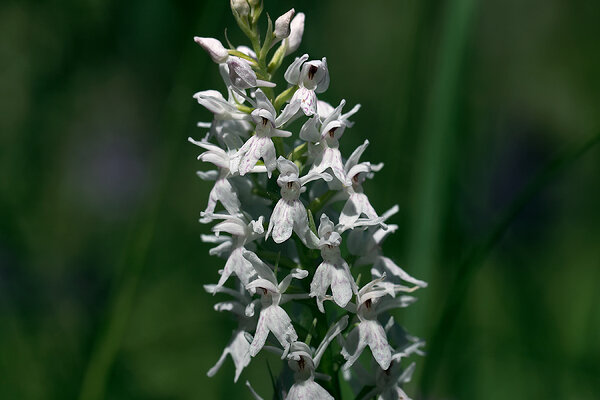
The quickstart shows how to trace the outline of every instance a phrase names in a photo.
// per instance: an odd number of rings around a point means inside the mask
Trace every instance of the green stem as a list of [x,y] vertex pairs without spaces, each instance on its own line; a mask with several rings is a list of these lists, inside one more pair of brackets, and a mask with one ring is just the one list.
[[254,108],[245,105],[239,104],[236,105],[236,106],[239,111],[246,113],[251,114],[254,109]]
[[242,58],[250,63],[252,66],[257,67],[258,67],[256,60],[241,52],[236,50],[228,50],[228,52],[229,54],[237,57]]
[[286,157],[292,161],[295,161],[301,158],[306,153],[308,149],[308,145],[307,142],[305,142],[295,148],[290,154]]
[[273,104],[275,109],[278,111],[284,103],[285,104],[288,100],[292,99],[291,98],[298,88],[298,86],[294,85],[280,93],[275,100]]
[[329,190],[329,191],[312,201],[309,206],[310,211],[314,214],[318,212],[337,192],[333,190]]
[[302,267],[290,259],[284,256],[280,256],[280,253],[276,253],[272,251],[264,250],[259,250],[255,253],[262,259],[268,262],[273,263],[279,261],[279,265],[287,269],[299,268]]
[[285,156],[285,152],[284,145],[283,141],[281,137],[274,137],[272,138],[277,154],[278,155]]

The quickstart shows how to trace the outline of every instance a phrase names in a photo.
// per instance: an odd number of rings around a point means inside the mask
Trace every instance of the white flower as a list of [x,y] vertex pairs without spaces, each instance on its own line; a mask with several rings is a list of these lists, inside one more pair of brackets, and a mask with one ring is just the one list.
[[276,19],[275,26],[273,34],[277,40],[281,40],[288,37],[291,31],[290,25],[291,21],[295,14],[295,10],[293,8],[287,12]]
[[[203,213],[210,215],[214,212],[217,202],[221,202],[229,214],[234,215],[240,212],[241,205],[236,191],[227,178],[231,175],[230,168],[229,156],[224,150],[217,146],[203,141],[196,141],[191,138],[187,138],[190,142],[207,150],[198,157],[199,160],[211,163],[218,167],[218,172],[215,178],[215,184],[211,190],[207,207]],[[212,179],[212,176],[207,174],[199,174],[202,179]],[[210,222],[210,218],[200,222]]]
[[194,41],[200,45],[210,56],[214,62],[219,64],[227,61],[229,54],[227,50],[220,41],[214,38],[194,37]]
[[226,100],[220,92],[215,90],[206,90],[195,93],[193,97],[197,99],[198,103],[205,107],[214,114],[215,118],[219,120],[242,119],[249,119],[248,114],[239,111],[235,104]]
[[243,247],[247,244],[261,237],[264,232],[263,225],[263,216],[259,217],[257,221],[246,222],[242,217],[218,214],[211,214],[212,219],[222,219],[223,221],[215,225],[212,230],[218,234],[225,232],[231,234],[230,245],[227,247],[230,252],[226,263],[221,273],[221,276],[216,286],[217,289],[223,286],[231,274],[235,274],[245,287],[256,275],[254,267],[243,255],[247,250]]
[[250,7],[247,1],[248,0],[231,0],[230,3],[232,10],[236,13],[241,17],[244,17],[250,14]]
[[256,107],[251,116],[256,125],[256,130],[254,135],[248,139],[244,145],[239,150],[232,159],[232,170],[237,171],[243,176],[254,168],[258,160],[262,158],[266,167],[268,176],[270,179],[272,171],[277,167],[275,148],[271,137],[287,137],[291,136],[291,132],[280,130],[275,128],[275,119],[276,113],[272,104],[260,89],[255,92],[256,98]]
[[[318,173],[323,172],[330,168],[337,179],[343,185],[346,181],[346,174],[339,147],[339,140],[343,134],[346,127],[353,125],[347,119],[360,109],[360,105],[355,106],[351,111],[343,115],[341,113],[342,109],[345,104],[345,100],[342,100],[339,106],[328,113],[326,117],[321,117],[321,114],[311,117],[302,127],[300,133],[300,138],[310,142],[318,142],[318,145],[311,147],[311,152],[313,160],[311,171]],[[321,119],[320,128],[318,128],[318,120]]]
[[[388,369],[392,360],[392,350],[389,344],[383,327],[377,319],[378,314],[391,309],[405,307],[415,301],[415,297],[407,296],[401,296],[395,299],[395,294],[402,291],[406,292],[414,290],[400,285],[387,284],[383,281],[385,276],[368,283],[357,293],[356,313],[359,319],[359,325],[347,336],[341,353],[347,361],[343,366],[346,370],[354,364],[361,354],[365,347],[369,346],[374,358],[383,370]],[[392,300],[382,298],[388,295],[394,296]]]
[[317,304],[320,311],[324,313],[323,301],[331,298],[325,295],[330,285],[335,303],[341,307],[345,307],[352,298],[353,293],[357,293],[357,286],[350,272],[349,266],[341,256],[339,248],[342,239],[339,233],[334,231],[334,225],[326,215],[322,214],[318,231],[319,235],[319,247],[323,261],[318,267],[314,275],[310,288],[310,295],[317,298]]
[[298,13],[292,20],[290,24],[290,33],[288,37],[283,41],[286,45],[286,51],[285,55],[288,55],[292,53],[297,50],[300,45],[304,31],[305,13]]
[[198,122],[197,126],[201,128],[209,128],[210,130],[202,141],[206,142],[214,138],[216,139],[220,146],[227,148],[229,150],[238,150],[243,144],[242,138],[246,138],[253,127],[249,121],[233,119],[227,120],[213,119],[213,121],[208,123],[204,122]]
[[[382,243],[387,236],[397,230],[398,225],[387,225],[387,229],[383,229],[377,226],[370,227],[366,230],[360,230],[356,229],[351,231],[348,236],[348,249],[350,253],[359,257],[354,264],[357,267],[368,265],[372,265],[371,274],[373,278],[378,278],[385,274],[389,277],[395,277],[420,287],[427,287],[427,283],[411,276],[400,267],[391,259],[383,255],[382,247]],[[398,211],[398,206],[395,206],[382,215],[382,220],[385,220]]]
[[280,156],[277,162],[277,167],[280,172],[277,182],[280,187],[281,198],[276,205],[270,219],[266,237],[272,236],[273,240],[277,243],[282,243],[291,237],[292,232],[296,232],[298,236],[305,245],[311,248],[318,248],[318,239],[314,233],[308,228],[308,218],[306,208],[299,198],[301,194],[307,189],[303,186],[308,182],[319,179],[323,179],[327,181],[332,179],[330,175],[325,173],[319,174],[310,174],[300,178],[298,166],[294,163]]
[[214,285],[205,285],[204,288],[209,293],[214,293],[219,292],[228,294],[237,299],[215,304],[214,309],[217,311],[228,311],[235,315],[238,321],[238,327],[234,330],[231,338],[215,365],[206,373],[210,378],[216,374],[224,362],[227,355],[230,355],[235,365],[235,371],[234,382],[236,382],[244,368],[250,363],[250,357],[249,352],[250,344],[246,338],[248,332],[254,330],[256,323],[256,318],[248,315],[247,309],[251,303],[251,299],[247,294],[245,290],[237,291],[227,288]]
[[[372,390],[366,393],[360,400],[372,399],[375,395],[378,400],[412,400],[404,391],[401,386],[409,382],[412,378],[416,365],[413,361],[406,369],[402,368],[396,361],[392,361],[386,370],[382,369],[378,366],[374,368],[375,372],[375,377],[367,376],[367,381],[369,386],[375,386]],[[363,370],[360,372],[365,375],[368,374]]]
[[362,184],[367,178],[371,178],[374,171],[379,171],[383,166],[383,164],[374,165],[368,162],[357,163],[360,157],[370,142],[367,140],[355,150],[346,162],[345,166],[346,178],[346,191],[349,197],[341,212],[339,223],[347,229],[352,228],[363,213],[374,224],[381,222],[375,210],[370,203],[369,199],[363,192]]
[[264,87],[275,87],[275,84],[267,81],[257,79],[256,74],[250,65],[246,60],[235,56],[230,56],[227,61],[227,65],[229,73],[229,79],[232,85],[237,88],[242,90],[257,87],[257,86]]
[[293,63],[287,69],[284,76],[287,82],[293,85],[298,85],[298,89],[277,119],[277,125],[281,126],[296,116],[300,110],[307,116],[311,116],[317,114],[317,100],[316,93],[321,93],[327,90],[329,86],[329,74],[325,56],[321,61],[315,60],[307,61],[309,55],[305,54],[301,57],[297,57]]
[[258,275],[258,279],[254,280],[246,285],[247,290],[254,290],[261,295],[261,309],[255,334],[249,350],[252,357],[256,356],[263,347],[270,331],[272,332],[283,348],[285,354],[289,350],[289,346],[299,338],[291,322],[290,318],[285,311],[280,305],[282,299],[282,295],[290,285],[292,278],[301,279],[305,278],[308,274],[307,270],[294,269],[278,284],[275,275],[269,266],[260,260],[256,254],[245,250],[243,253],[246,260],[250,261],[255,270]]
[[[356,393],[366,386],[373,386],[373,389],[365,394],[362,398],[364,400],[370,399],[377,395],[377,400],[410,400],[401,387],[411,379],[416,363],[412,363],[405,369],[401,367],[401,360],[414,354],[423,356],[424,352],[420,349],[426,344],[422,341],[409,335],[395,323],[394,318],[390,317],[384,328],[384,330],[390,339],[395,339],[397,342],[397,350],[393,351],[392,360],[388,368],[384,370],[373,359],[371,367],[367,370],[359,363],[355,363],[350,370],[342,370],[345,378],[353,383],[353,388]],[[351,380],[350,371],[356,379]]]
[[348,316],[343,316],[340,320],[329,329],[321,343],[313,354],[312,350],[309,346],[302,342],[294,342],[291,346],[288,356],[288,365],[294,372],[294,378],[295,382],[290,389],[288,394],[285,400],[301,400],[305,399],[320,400],[332,400],[333,398],[325,389],[315,382],[315,371],[326,348],[336,336],[340,334],[343,329],[345,329],[348,323]]

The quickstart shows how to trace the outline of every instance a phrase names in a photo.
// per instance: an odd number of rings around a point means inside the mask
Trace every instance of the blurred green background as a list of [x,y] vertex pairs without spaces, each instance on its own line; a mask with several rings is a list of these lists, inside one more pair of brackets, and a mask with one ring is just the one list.
[[[266,1],[265,8],[274,17],[293,7],[308,14],[301,53],[328,58],[332,84],[321,98],[335,104],[342,98],[363,106],[340,143],[345,156],[366,138],[372,142],[365,157],[387,165],[365,189],[380,212],[399,203],[399,232],[386,241],[385,252],[415,276],[431,283],[419,293],[420,301],[397,316],[411,332],[428,340],[428,357],[418,360],[418,369],[407,392],[426,399],[600,399],[600,267],[600,145],[592,140],[600,131],[600,8],[595,0],[520,0]],[[76,399],[82,391],[109,399],[167,399],[250,398],[243,382],[248,378],[263,396],[271,392],[264,356],[257,357],[234,386],[230,359],[212,380],[205,376],[229,339],[234,321],[210,308],[214,299],[203,292],[202,284],[216,282],[220,260],[210,256],[198,236],[208,230],[196,222],[211,186],[196,177],[198,149],[185,141],[203,134],[194,124],[210,115],[191,98],[196,91],[223,87],[215,65],[191,39],[194,35],[224,38],[224,27],[235,44],[242,39],[225,1],[143,0],[64,0],[60,1],[4,0],[0,5],[0,267],[0,399]]]

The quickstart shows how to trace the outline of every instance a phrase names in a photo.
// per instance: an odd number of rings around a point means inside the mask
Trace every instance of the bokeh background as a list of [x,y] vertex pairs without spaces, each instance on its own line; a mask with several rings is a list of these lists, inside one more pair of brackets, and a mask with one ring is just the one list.
[[[386,242],[385,251],[412,274],[431,283],[415,306],[396,315],[411,332],[428,340],[428,356],[421,360],[408,392],[426,399],[600,399],[600,209],[600,126],[600,8],[594,0],[371,0],[265,0],[266,8],[274,17],[293,7],[308,14],[301,52],[309,52],[313,58],[328,57],[332,82],[324,100],[363,104],[355,125],[342,138],[342,152],[347,155],[367,137],[371,142],[366,158],[387,164],[365,188],[378,211],[400,204],[399,232]],[[64,0],[60,1],[4,0],[0,5],[0,288],[0,399],[185,399],[250,398],[243,382],[248,378],[261,394],[272,393],[264,359],[258,357],[234,386],[231,360],[211,380],[205,376],[228,340],[234,321],[210,308],[214,299],[202,292],[202,284],[216,281],[220,260],[210,257],[198,236],[208,229],[196,223],[211,186],[196,178],[198,149],[185,139],[202,135],[195,122],[210,115],[191,98],[194,91],[222,87],[215,65],[191,39],[195,35],[224,38],[224,27],[236,44],[242,39],[225,1],[147,0]]]

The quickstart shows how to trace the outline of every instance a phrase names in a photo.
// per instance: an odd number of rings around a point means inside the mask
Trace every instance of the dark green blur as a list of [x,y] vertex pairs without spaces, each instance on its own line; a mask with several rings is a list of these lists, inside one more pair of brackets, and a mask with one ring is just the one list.
[[[273,18],[292,7],[307,14],[304,40],[298,52],[328,59],[332,86],[321,98],[337,105],[341,98],[363,107],[340,142],[346,156],[367,137],[371,143],[364,157],[386,165],[364,188],[380,213],[397,203],[399,231],[386,241],[385,251],[414,276],[431,284],[418,292],[419,302],[396,315],[409,331],[428,340],[428,357],[416,359],[419,367],[406,393],[426,399],[600,399],[600,162],[600,8],[595,0],[524,0],[369,0],[265,0],[265,8]],[[243,39],[230,13],[228,1],[140,0],[65,0],[61,1],[5,0],[0,7],[0,399],[212,399],[251,398],[243,382],[248,379],[266,399],[272,392],[266,361],[277,371],[280,365],[275,357],[258,356],[234,386],[231,359],[212,380],[205,376],[227,342],[235,322],[211,309],[215,298],[203,292],[202,284],[216,282],[221,263],[198,238],[208,229],[197,222],[211,185],[196,178],[198,148],[186,142],[187,136],[201,137],[195,122],[210,120],[209,114],[191,98],[196,91],[223,87],[215,64],[191,38],[196,35],[224,38],[224,28],[236,45]]]

